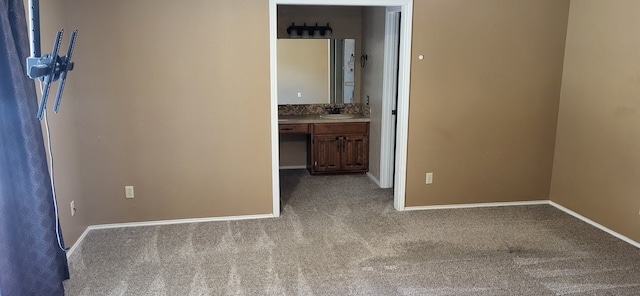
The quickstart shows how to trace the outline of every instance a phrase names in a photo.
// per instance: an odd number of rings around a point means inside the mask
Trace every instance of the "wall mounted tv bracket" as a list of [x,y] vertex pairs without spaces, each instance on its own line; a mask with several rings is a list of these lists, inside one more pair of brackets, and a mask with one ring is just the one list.
[[67,54],[62,57],[58,56],[58,52],[63,34],[63,29],[57,32],[53,47],[52,53],[41,55],[40,40],[40,27],[39,0],[29,0],[29,5],[30,43],[30,57],[27,58],[27,74],[32,79],[40,79],[44,84],[42,91],[42,96],[37,115],[38,119],[42,119],[52,82],[60,79],[54,105],[54,111],[58,112],[68,72],[74,69],[74,63],[71,59],[76,38],[77,30],[73,31],[69,40],[69,44]]

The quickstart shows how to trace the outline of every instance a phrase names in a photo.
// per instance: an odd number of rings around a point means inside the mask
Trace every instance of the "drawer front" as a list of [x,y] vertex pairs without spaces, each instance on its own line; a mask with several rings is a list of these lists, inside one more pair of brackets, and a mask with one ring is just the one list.
[[308,134],[309,132],[309,124],[279,124],[279,133],[291,133],[304,134]]
[[368,123],[359,122],[361,123],[338,123],[316,124],[313,125],[313,130],[314,134],[318,135],[325,134],[368,134]]

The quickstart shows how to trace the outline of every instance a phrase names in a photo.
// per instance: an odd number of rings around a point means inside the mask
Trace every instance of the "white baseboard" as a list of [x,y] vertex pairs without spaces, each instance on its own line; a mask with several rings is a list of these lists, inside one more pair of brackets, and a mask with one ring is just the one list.
[[366,173],[366,175],[377,185],[379,186],[377,187],[381,187],[380,182],[376,177],[369,172]]
[[424,210],[452,209],[476,208],[487,207],[517,206],[536,205],[548,205],[550,201],[546,200],[538,200],[536,201],[529,201],[507,202],[481,203],[465,204],[440,205],[428,206],[417,206],[405,207],[405,211]]
[[280,170],[284,170],[301,169],[305,169],[307,168],[306,165],[295,165],[293,166],[280,166],[279,168]]
[[183,219],[163,220],[152,221],[136,222],[123,223],[103,224],[89,226],[89,229],[102,229],[117,228],[130,227],[153,226],[164,225],[177,224],[192,223],[211,222],[226,221],[245,220],[252,219],[273,218],[273,214],[265,214],[261,215],[253,215],[231,216],[218,217],[198,218]]
[[640,248],[640,243],[633,240],[602,225],[575,212],[550,200],[539,200],[537,201],[507,202],[487,203],[463,204],[427,206],[423,206],[405,207],[405,210],[409,211],[418,210],[427,210],[450,209],[478,208],[483,207],[519,206],[530,205],[550,205],[566,213],[591,225],[605,232],[638,248]]
[[71,255],[77,248],[84,239],[90,230],[90,226],[88,227],[87,227],[81,235],[76,241],[66,252],[67,260]]
[[[640,249],[640,243],[633,240],[606,227],[573,211],[550,200],[539,200],[537,201],[503,202],[489,203],[462,204],[427,206],[421,206],[405,207],[406,211],[428,210],[451,209],[477,208],[486,207],[521,206],[532,205],[550,205],[589,224],[618,238]],[[203,218],[183,219],[165,220],[141,222],[121,223],[93,225],[87,228],[69,250],[66,253],[68,259],[90,231],[96,229],[104,229],[126,227],[133,227],[150,226],[174,224],[207,222],[228,221],[254,219],[273,218],[273,214],[265,214],[261,215],[252,215],[232,216]],[[367,172],[367,174],[372,180],[377,183],[375,178]]]
[[135,227],[152,226],[176,224],[192,223],[211,222],[231,221],[255,219],[273,218],[274,214],[263,214],[259,215],[251,215],[231,216],[217,217],[197,218],[183,219],[163,220],[139,222],[121,223],[90,225],[87,228],[74,244],[66,251],[67,258],[69,258],[90,231],[98,229],[105,229],[129,227]]
[[637,242],[627,237],[608,228],[596,222],[577,213],[563,206],[552,201],[548,201],[550,205],[589,224],[599,229],[612,235],[617,238],[622,240],[640,249],[640,243]]

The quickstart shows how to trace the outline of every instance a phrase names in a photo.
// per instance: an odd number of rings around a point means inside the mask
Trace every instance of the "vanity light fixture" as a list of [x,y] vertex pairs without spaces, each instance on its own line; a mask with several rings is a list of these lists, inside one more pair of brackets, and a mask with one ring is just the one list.
[[309,26],[305,23],[301,26],[296,26],[294,22],[287,28],[287,32],[290,37],[302,37],[307,38],[311,37],[316,38],[330,38],[332,33],[332,29],[327,22],[327,26],[318,26],[318,23],[315,24],[315,26]]
[[54,111],[58,112],[68,72],[73,70],[75,64],[71,59],[77,34],[77,30],[73,31],[70,38],[66,55],[62,57],[58,55],[63,34],[63,29],[57,32],[54,43],[52,53],[41,55],[40,23],[39,0],[29,0],[30,50],[30,55],[26,60],[26,68],[28,77],[32,79],[39,79],[43,83],[41,99],[38,110],[37,118],[42,120],[52,82],[60,80],[54,104]]

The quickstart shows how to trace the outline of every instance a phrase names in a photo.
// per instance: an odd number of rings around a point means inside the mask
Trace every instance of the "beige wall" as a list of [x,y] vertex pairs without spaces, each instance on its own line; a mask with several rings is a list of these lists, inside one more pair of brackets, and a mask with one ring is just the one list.
[[640,241],[640,199],[638,195],[640,191],[640,111],[640,33],[640,2],[633,0],[600,1],[596,0],[571,1],[560,107],[551,192],[551,200],[569,208],[599,223],[636,241]]
[[291,24],[302,25],[305,23],[310,26],[317,24],[324,27],[328,22],[332,30],[332,38],[347,38],[360,39],[361,31],[362,7],[344,6],[294,5],[279,5],[277,11],[278,15],[277,22],[277,38],[289,38],[286,30]]
[[380,159],[381,139],[382,91],[383,87],[385,19],[386,8],[382,7],[368,7],[363,9],[363,17],[362,52],[368,56],[366,66],[362,71],[362,95],[365,103],[368,95],[371,114],[369,148],[369,173],[378,180],[380,179]]
[[295,169],[306,168],[309,150],[308,143],[310,140],[308,135],[304,134],[279,134],[279,165],[281,169]]
[[277,42],[277,70],[278,104],[326,104],[330,103],[329,90],[329,74],[330,70],[329,39],[279,39]]
[[[272,209],[269,112],[269,54],[268,1],[211,1],[186,3],[171,1],[91,1],[69,0],[67,8],[68,26],[81,29],[75,53],[76,67],[68,85],[71,90],[65,104],[68,113],[76,117],[82,167],[85,202],[78,210],[90,213],[88,224],[270,213]],[[135,185],[136,198],[129,200],[124,198],[124,185]]]
[[[561,81],[564,46],[569,1],[547,0],[492,0],[478,1],[451,0],[447,1],[414,1],[413,37],[410,99],[406,205],[411,206],[548,199],[554,148],[556,122]],[[434,184],[425,185],[425,172],[434,172]],[[416,58],[421,53],[426,57],[422,62]]]

